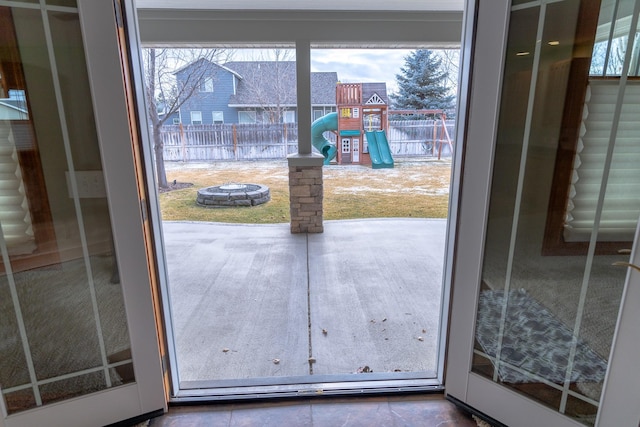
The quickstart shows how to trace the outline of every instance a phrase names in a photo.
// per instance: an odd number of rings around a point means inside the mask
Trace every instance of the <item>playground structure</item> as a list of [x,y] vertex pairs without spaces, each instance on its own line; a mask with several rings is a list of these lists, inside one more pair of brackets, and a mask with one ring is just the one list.
[[[430,152],[441,160],[443,145],[448,145],[451,153],[453,149],[446,125],[446,116],[443,110],[437,109],[413,110],[388,110],[388,101],[386,97],[386,83],[337,83],[336,88],[336,100],[337,112],[328,114],[314,121],[311,128],[312,144],[325,157],[324,164],[328,164],[335,159],[338,164],[351,164],[370,165],[374,168],[394,168],[394,162],[387,138],[387,132],[389,128],[389,116],[394,115],[430,116],[434,118]],[[326,131],[335,132],[337,141],[337,145],[323,137]]]
[[[338,164],[353,164],[370,165],[374,168],[392,168],[394,163],[385,132],[388,126],[387,113],[386,88],[385,84],[340,83],[336,84],[336,100],[337,112],[326,115],[313,122],[312,127],[312,143],[325,157],[324,163],[329,164],[335,157]],[[333,131],[337,134],[338,147],[322,136],[325,131]],[[363,94],[363,86],[365,85],[368,93]]]
[[[444,144],[448,145],[451,154],[453,151],[453,146],[446,124],[446,115],[443,109],[423,109],[421,110],[392,110],[388,111],[388,116],[396,115],[411,116],[433,116],[434,122],[431,139],[432,143],[431,148],[431,155],[435,156],[437,150],[437,157],[439,161],[442,156],[442,151]],[[440,126],[436,126],[439,120]]]

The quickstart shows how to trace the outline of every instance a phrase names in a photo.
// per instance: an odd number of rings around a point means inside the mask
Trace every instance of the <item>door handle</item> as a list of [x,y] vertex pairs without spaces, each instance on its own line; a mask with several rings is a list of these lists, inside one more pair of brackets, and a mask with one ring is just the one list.
[[615,262],[611,265],[616,266],[629,267],[634,269],[640,272],[640,266],[638,266],[634,264],[626,262],[618,261],[619,262]]

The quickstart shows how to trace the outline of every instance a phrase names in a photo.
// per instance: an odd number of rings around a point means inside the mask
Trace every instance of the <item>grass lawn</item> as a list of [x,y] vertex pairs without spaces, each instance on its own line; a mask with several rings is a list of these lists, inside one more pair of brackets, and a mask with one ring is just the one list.
[[[163,220],[177,220],[237,223],[289,223],[288,165],[285,160],[271,161],[220,162],[202,163],[166,163],[168,182],[191,183],[190,187],[161,192],[159,199]],[[393,169],[373,169],[367,166],[345,165],[331,165],[323,167],[324,187],[324,220],[364,218],[403,217],[428,218],[443,218],[447,217],[451,165],[449,160],[434,160],[398,159]],[[197,189],[220,185],[227,183],[251,183],[267,185],[271,192],[271,201],[255,207],[205,208],[195,204]]]

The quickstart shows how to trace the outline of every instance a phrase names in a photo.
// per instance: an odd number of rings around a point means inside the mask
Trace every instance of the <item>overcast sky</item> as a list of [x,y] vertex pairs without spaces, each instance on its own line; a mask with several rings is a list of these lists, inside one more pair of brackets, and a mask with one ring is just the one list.
[[389,93],[397,89],[395,76],[400,73],[400,69],[404,64],[404,57],[409,54],[412,50],[398,49],[314,49],[311,53],[311,65],[312,71],[334,71],[338,73],[339,80],[344,83],[377,82],[386,82]]

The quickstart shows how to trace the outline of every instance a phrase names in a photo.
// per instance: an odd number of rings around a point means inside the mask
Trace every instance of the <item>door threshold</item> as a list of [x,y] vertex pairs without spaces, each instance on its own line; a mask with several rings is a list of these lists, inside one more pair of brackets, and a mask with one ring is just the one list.
[[[271,399],[280,398],[303,398],[323,396],[379,394],[422,392],[442,392],[444,388],[440,381],[434,378],[421,378],[407,379],[397,378],[350,381],[344,380],[345,375],[326,375],[325,377],[333,377],[334,381],[321,381],[321,378],[314,378],[313,382],[309,381],[296,383],[280,384],[274,384],[273,378],[270,385],[253,385],[222,387],[182,388],[170,399],[171,403],[208,402],[238,400]],[[210,381],[212,384],[221,382]],[[312,378],[310,375],[302,378]]]

